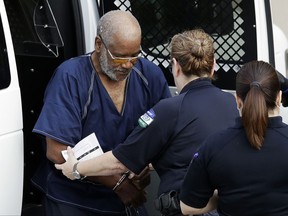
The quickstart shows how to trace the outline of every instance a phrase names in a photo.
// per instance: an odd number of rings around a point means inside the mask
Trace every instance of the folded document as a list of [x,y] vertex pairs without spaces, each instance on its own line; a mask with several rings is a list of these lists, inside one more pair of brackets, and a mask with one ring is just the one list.
[[[99,156],[104,153],[103,152],[102,149],[95,134],[96,133],[93,133],[91,134],[80,141],[75,145],[72,149],[76,158],[81,161],[86,160]],[[68,157],[67,150],[63,150],[62,152],[62,156],[63,156],[66,161]]]

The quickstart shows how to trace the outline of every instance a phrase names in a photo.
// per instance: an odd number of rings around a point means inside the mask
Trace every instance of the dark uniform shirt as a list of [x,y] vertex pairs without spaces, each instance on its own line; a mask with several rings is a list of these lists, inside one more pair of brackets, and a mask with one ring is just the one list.
[[208,138],[202,148],[196,153],[187,173],[181,192],[180,199],[187,205],[197,208],[203,208],[207,203],[209,198],[213,193],[214,189],[218,189],[219,196],[218,207],[218,213],[222,216],[288,216],[288,161],[287,157],[288,153],[288,126],[282,122],[282,117],[273,117],[269,119],[269,124],[266,132],[264,144],[260,150],[253,148],[248,141],[243,127],[239,118],[235,127],[223,131]]
[[[128,168],[135,173],[139,173],[147,164],[152,163],[160,178],[159,194],[173,190],[179,190],[190,162],[194,154],[208,135],[232,125],[235,123],[235,118],[239,116],[236,106],[235,98],[232,94],[225,92],[214,86],[209,78],[200,78],[189,83],[183,88],[179,96],[162,100],[149,111],[141,117],[140,124],[122,144],[117,146],[113,151],[114,156]],[[143,129],[143,122],[149,125]]]

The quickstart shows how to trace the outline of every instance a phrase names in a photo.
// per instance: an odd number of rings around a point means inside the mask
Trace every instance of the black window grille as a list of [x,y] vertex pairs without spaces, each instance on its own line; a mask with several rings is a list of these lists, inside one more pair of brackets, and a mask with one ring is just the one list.
[[198,28],[202,28],[214,38],[215,54],[217,63],[215,84],[221,88],[226,89],[235,89],[235,80],[237,71],[240,69],[241,65],[251,60],[257,59],[256,31],[255,24],[254,2],[250,0],[156,0],[115,0],[105,2],[104,12],[114,9],[127,10],[131,11],[138,20],[142,29],[142,47],[144,56],[151,60],[162,68],[170,86],[174,84],[172,76],[168,73],[169,59],[169,53],[167,49],[170,38],[175,34],[189,29]]

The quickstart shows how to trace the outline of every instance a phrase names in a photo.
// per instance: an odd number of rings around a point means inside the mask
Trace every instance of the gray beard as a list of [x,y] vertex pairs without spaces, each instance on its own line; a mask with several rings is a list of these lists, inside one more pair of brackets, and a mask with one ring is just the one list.
[[[106,74],[111,80],[116,81],[121,81],[125,79],[129,76],[130,72],[127,75],[127,76],[121,79],[117,78],[117,76],[116,71],[118,70],[119,72],[119,69],[113,67],[108,64],[108,60],[107,55],[106,55],[102,52],[100,55],[99,59],[100,63],[100,66],[104,74]],[[123,72],[123,69],[122,70]]]

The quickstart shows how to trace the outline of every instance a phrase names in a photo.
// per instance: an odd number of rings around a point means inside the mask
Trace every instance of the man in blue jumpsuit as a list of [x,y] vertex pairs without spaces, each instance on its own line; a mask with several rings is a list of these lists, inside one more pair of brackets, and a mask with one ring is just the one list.
[[98,26],[98,35],[95,39],[95,51],[89,54],[70,59],[59,66],[56,70],[46,89],[43,108],[33,131],[46,137],[47,151],[47,163],[35,176],[31,181],[45,193],[46,215],[126,215],[124,203],[128,205],[139,205],[144,199],[144,191],[138,189],[127,179],[116,191],[112,190],[120,177],[116,176],[97,178],[98,183],[85,180],[71,181],[54,168],[53,163],[60,163],[65,161],[60,152],[69,146],[73,146],[91,133],[95,133],[104,152],[115,148],[119,143],[123,142],[136,126],[140,115],[157,103],[161,99],[171,97],[169,89],[162,72],[157,66],[145,59],[139,57],[141,38],[141,30],[137,21],[129,12],[117,11],[111,11],[102,17]]

